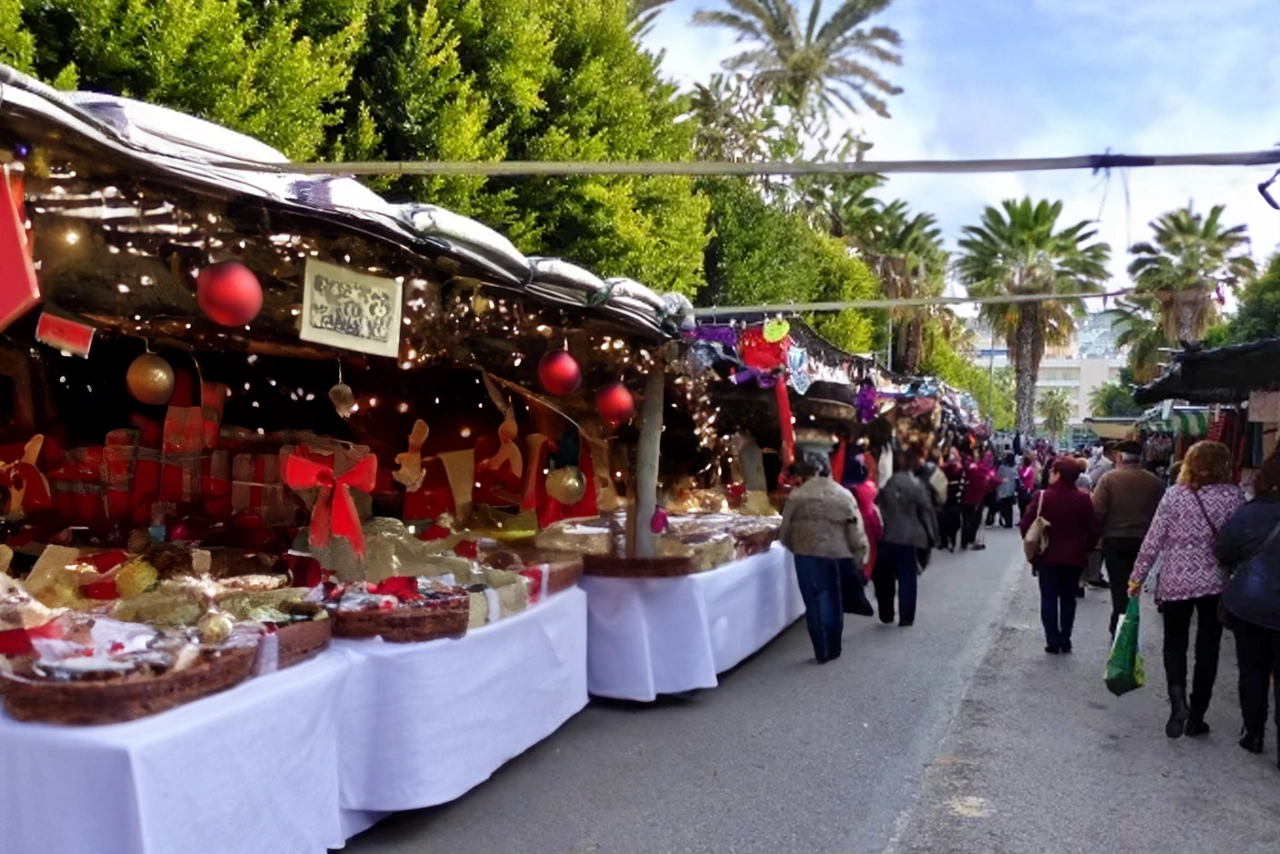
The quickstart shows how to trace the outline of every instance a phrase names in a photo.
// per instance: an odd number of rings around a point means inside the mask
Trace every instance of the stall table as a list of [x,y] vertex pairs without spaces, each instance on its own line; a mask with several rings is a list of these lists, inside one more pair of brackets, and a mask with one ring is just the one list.
[[313,660],[158,715],[120,724],[83,728],[14,721],[0,712],[0,850],[8,852],[147,854],[256,854],[316,854],[344,842],[339,819],[338,722],[339,701],[351,662],[345,652],[329,650]]
[[462,638],[418,644],[388,644],[380,640],[336,641],[335,646],[353,656],[353,668],[341,701],[339,749],[343,833],[350,838],[391,812],[432,806],[451,801],[487,779],[498,768],[553,733],[587,704],[587,596],[573,587],[521,613],[468,633]]
[[717,686],[717,676],[753,654],[805,612],[791,554],[776,542],[767,552],[730,563],[710,571],[677,578],[622,578],[585,576],[580,582],[587,595],[588,689],[595,696],[650,702],[658,696]]

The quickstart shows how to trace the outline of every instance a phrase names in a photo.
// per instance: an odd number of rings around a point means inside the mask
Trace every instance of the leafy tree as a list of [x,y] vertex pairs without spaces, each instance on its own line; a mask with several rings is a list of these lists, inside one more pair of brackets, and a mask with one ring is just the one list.
[[937,377],[955,388],[968,393],[975,399],[983,417],[989,420],[995,430],[1013,430],[1015,426],[1015,414],[1013,372],[1008,368],[997,369],[993,372],[978,366],[955,350],[947,339],[939,338],[933,345],[921,366],[921,372]]
[[1144,410],[1134,401],[1132,391],[1120,382],[1108,382],[1095,388],[1090,396],[1090,410],[1092,415],[1096,417],[1137,417],[1142,415]]
[[0,0],[0,61],[24,72],[31,73],[35,52],[34,40],[30,32],[26,30],[22,17],[23,0]]
[[[330,5],[342,4],[341,22],[319,39],[302,33],[300,21],[319,3],[290,0],[263,5],[212,0],[28,0],[24,3],[8,0],[0,10],[0,49],[6,59],[61,88],[82,88],[110,92],[179,109],[257,137],[294,158],[310,159],[323,152],[328,132],[343,119],[339,105],[351,78],[351,60],[363,41],[367,0],[330,0]],[[21,29],[14,25],[15,9],[21,7]]]
[[1233,316],[1206,343],[1216,345],[1239,343],[1263,339],[1280,337],[1280,254],[1271,258],[1264,273],[1246,284],[1240,292],[1238,308]]
[[[348,111],[348,127],[358,129],[361,138],[341,137],[337,142],[370,158],[464,160],[680,160],[692,157],[695,123],[685,117],[690,104],[658,76],[657,59],[636,46],[627,3],[610,0],[376,0],[367,47],[358,58]],[[409,177],[384,185],[393,195],[430,201],[480,219],[506,233],[525,253],[560,255],[610,276],[631,276],[656,289],[695,293],[701,285],[707,203],[688,178],[599,176],[546,179],[466,177]]]
[[888,117],[887,105],[878,94],[897,95],[902,90],[881,77],[867,62],[899,65],[901,38],[895,30],[881,25],[865,29],[861,26],[888,6],[891,0],[846,0],[822,23],[822,0],[812,0],[806,23],[802,26],[796,5],[789,0],[726,0],[733,12],[701,10],[694,15],[694,24],[729,28],[749,48],[722,63],[728,71],[746,71],[758,87],[782,104],[804,115],[825,117],[830,111],[843,109],[857,114],[856,99],[880,115]]
[[1043,422],[1044,429],[1055,441],[1059,440],[1062,434],[1066,430],[1075,408],[1064,389],[1050,389],[1043,394],[1038,403],[1038,410]]
[[[701,186],[711,202],[710,223],[715,233],[706,251],[707,290],[699,296],[699,304],[723,306],[846,300],[875,297],[880,286],[864,262],[850,255],[844,243],[812,229],[802,216],[764,198],[748,181],[740,179],[706,179]],[[826,314],[813,320],[815,328],[835,345],[852,352],[869,352],[873,339],[872,321],[864,312],[846,311]]]
[[1206,217],[1193,212],[1190,207],[1167,213],[1152,223],[1153,241],[1136,244],[1130,251],[1136,256],[1128,268],[1139,293],[1154,299],[1158,305],[1165,337],[1171,342],[1198,342],[1213,323],[1217,313],[1217,303],[1224,301],[1224,289],[1233,289],[1256,274],[1256,267],[1248,252],[1247,228],[1244,224],[1225,229],[1220,221],[1225,205],[1215,205]]
[[1028,197],[1020,201],[1006,200],[1000,209],[987,207],[981,225],[965,227],[957,270],[972,294],[982,296],[1060,296],[1061,298],[1037,301],[984,304],[979,315],[1007,340],[1016,372],[1017,429],[1028,436],[1034,433],[1035,395],[1040,363],[1047,345],[1067,342],[1075,331],[1074,316],[1083,310],[1079,300],[1069,295],[1097,291],[1107,276],[1106,265],[1111,249],[1106,243],[1092,241],[1096,233],[1087,221],[1057,230],[1062,202],[1041,201],[1035,205]]

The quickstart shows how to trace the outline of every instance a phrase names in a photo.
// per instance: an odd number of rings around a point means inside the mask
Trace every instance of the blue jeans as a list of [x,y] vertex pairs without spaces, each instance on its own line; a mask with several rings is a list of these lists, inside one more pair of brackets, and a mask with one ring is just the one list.
[[843,628],[843,613],[840,582],[840,563],[839,559],[795,554],[795,563],[800,590],[806,607],[806,620],[816,659],[821,663],[838,656],[841,650],[841,639]]
[[1071,642],[1072,633],[1077,605],[1077,592],[1082,571],[1080,567],[1046,565],[1037,565],[1037,573],[1041,595],[1041,617],[1047,645],[1060,647]]
[[896,543],[880,542],[877,560],[872,577],[881,621],[887,624],[893,622],[895,591],[901,623],[913,624],[916,610],[918,581],[917,555],[915,547]]

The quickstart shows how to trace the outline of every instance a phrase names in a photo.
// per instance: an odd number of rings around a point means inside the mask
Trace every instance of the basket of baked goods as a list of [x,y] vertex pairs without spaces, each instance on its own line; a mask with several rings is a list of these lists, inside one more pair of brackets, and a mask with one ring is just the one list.
[[17,720],[79,725],[117,723],[152,715],[232,687],[252,675],[259,651],[261,632],[242,628],[213,643],[204,642],[199,629],[159,628],[66,609],[47,609],[13,581],[4,579],[5,589],[0,596],[0,632],[22,634],[22,641],[10,633],[6,656],[0,658],[0,691],[7,713]]

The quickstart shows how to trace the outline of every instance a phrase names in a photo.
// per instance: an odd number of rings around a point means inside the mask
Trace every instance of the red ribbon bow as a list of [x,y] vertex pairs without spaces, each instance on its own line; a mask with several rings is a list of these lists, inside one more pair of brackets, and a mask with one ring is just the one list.
[[319,491],[310,522],[310,545],[315,548],[325,548],[333,535],[347,537],[358,560],[365,558],[365,544],[360,520],[350,490],[354,487],[366,493],[372,492],[376,486],[377,458],[371,454],[363,458],[351,469],[341,476],[333,475],[335,462],[331,457],[325,462],[316,461],[293,453],[286,458],[284,476],[285,482],[290,489],[296,491],[318,487]]

